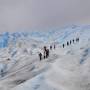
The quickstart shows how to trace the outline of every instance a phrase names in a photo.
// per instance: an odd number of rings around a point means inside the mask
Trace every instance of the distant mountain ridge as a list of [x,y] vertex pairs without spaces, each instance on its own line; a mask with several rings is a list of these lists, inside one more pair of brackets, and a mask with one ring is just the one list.
[[58,29],[60,28],[56,29],[50,30],[43,32],[45,31],[39,31],[25,32],[15,32],[13,33],[5,32],[1,34],[0,35],[0,48],[4,48],[9,46],[7,45],[11,42],[13,42],[15,45],[17,43],[18,39],[25,39],[23,40],[27,39],[25,40],[30,39],[28,40],[32,39],[37,41],[46,42],[50,41],[51,42],[57,42],[62,43],[66,41],[67,40],[69,40],[69,37],[73,36],[72,37],[72,38],[80,36],[78,35],[82,33],[82,32],[87,30],[89,33],[90,29],[90,25],[80,26],[74,25],[70,25],[72,26],[68,26]]

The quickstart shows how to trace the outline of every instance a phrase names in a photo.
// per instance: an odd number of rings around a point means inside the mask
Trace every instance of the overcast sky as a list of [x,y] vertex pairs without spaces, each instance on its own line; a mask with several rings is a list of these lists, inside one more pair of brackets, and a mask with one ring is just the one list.
[[45,28],[60,27],[67,25],[74,24],[90,24],[90,0],[0,0],[0,31],[14,31],[25,30],[40,29],[44,30]]

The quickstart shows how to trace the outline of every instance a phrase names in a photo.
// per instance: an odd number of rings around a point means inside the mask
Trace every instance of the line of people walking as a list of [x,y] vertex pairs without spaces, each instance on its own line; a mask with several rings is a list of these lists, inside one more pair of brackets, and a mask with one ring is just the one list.
[[[55,43],[54,45],[50,45],[49,50],[45,45],[43,48],[43,53],[39,52],[38,56],[39,56],[40,61],[43,59],[45,59],[49,57],[50,53],[51,50],[56,48],[56,47]],[[67,46],[68,46],[75,43],[75,42],[79,42],[79,38],[75,38],[77,39],[73,39],[71,40],[66,42],[66,44],[63,43],[62,46],[64,49],[66,45]]]
[[66,44],[68,46],[71,45],[73,43],[74,45],[75,42],[79,42],[79,38],[75,38],[77,39],[73,39],[69,41],[67,41],[67,43],[62,45],[63,49],[64,48]]
[[48,58],[50,54],[50,50],[57,48],[56,47],[56,45],[52,45],[54,46],[50,45],[49,50],[45,45],[43,48],[43,53],[40,52],[39,55],[40,62],[43,58],[44,59]]

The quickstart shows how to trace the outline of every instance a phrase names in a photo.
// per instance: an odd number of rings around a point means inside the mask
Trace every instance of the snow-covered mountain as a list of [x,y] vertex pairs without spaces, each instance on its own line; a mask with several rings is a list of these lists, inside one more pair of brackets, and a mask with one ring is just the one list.
[[28,40],[31,40],[30,42],[34,41],[33,40],[37,41],[41,42],[40,41],[44,43],[47,42],[45,43],[50,42],[51,43],[52,42],[56,42],[54,41],[62,43],[63,42],[66,40],[67,40],[72,37],[74,38],[80,36],[79,34],[84,34],[81,32],[86,32],[87,29],[87,34],[90,29],[90,25],[84,26],[79,26],[73,25],[71,26],[67,26],[62,28],[58,28],[46,31],[39,31],[25,32],[18,32],[12,33],[6,32],[1,34],[0,37],[0,48],[3,48],[8,47],[12,42],[15,46],[19,39],[20,40],[24,40],[28,42]]
[[[70,26],[67,26],[60,29],[57,28],[55,31],[55,29],[46,31],[44,32],[40,31],[26,32],[19,32],[11,33],[7,32],[0,35],[0,40],[1,45],[0,52],[0,71],[3,70],[4,74],[0,76],[0,89],[3,90],[49,90],[90,90],[90,65],[89,61],[90,57],[90,35],[89,37],[90,29],[90,25],[84,26],[79,26],[74,25]],[[48,59],[42,60],[40,63],[38,56],[38,52],[43,52],[43,46],[46,45],[47,47],[54,44],[56,44],[56,49],[51,51],[50,52],[50,56]],[[66,44],[71,40],[78,38],[79,36],[79,42],[75,42],[68,46]],[[64,49],[61,44],[65,44],[65,47]],[[1,75],[3,73],[1,72],[0,72]]]

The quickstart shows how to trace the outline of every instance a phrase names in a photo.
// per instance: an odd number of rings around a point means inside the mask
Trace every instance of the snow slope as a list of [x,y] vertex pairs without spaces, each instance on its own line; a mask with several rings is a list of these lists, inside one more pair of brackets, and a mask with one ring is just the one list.
[[[64,49],[60,48],[56,48],[58,49],[55,51],[56,56],[57,54],[58,56],[53,62],[53,59],[49,60],[51,59],[45,61],[45,63],[50,63],[50,68],[45,71],[43,72],[45,73],[42,73],[33,78],[22,84],[18,86],[11,90],[90,90],[90,62],[89,64],[90,60],[90,48],[87,44],[85,47],[80,45],[82,44],[80,43],[81,44],[73,45]],[[82,63],[81,64],[82,59],[84,59]]]
[[[44,32],[33,32],[28,35],[26,34],[28,33],[24,33],[23,32],[24,36],[20,33],[18,36],[17,32],[15,35],[19,38],[16,39],[15,46],[13,46],[13,42],[11,37],[9,40],[10,41],[9,44],[11,45],[3,49],[2,50],[1,48],[2,52],[0,56],[0,60],[1,66],[0,64],[1,69],[5,70],[4,75],[4,77],[1,77],[0,80],[0,89],[3,90],[47,90],[90,90],[90,66],[89,59],[90,61],[90,37],[89,35],[90,31],[90,27],[89,25],[87,26],[74,26],[66,27],[62,28],[62,30],[57,29],[55,32],[55,30]],[[45,45],[50,46],[48,45],[52,44],[54,43],[58,43],[56,49],[51,51],[50,53],[50,57],[48,59],[42,60],[40,63],[38,56],[38,52],[42,52],[42,47]],[[68,46],[65,46],[65,48],[62,48],[62,44],[65,43],[65,45],[66,45],[66,42],[71,40],[74,38],[75,40],[78,36],[80,39],[79,44],[78,42]],[[9,56],[10,60],[6,60]],[[8,53],[6,54],[4,56],[4,53]],[[10,42],[12,42],[12,46],[11,44]],[[12,36],[13,35],[9,36],[12,37]],[[45,39],[45,43],[44,41]],[[3,54],[3,58],[2,56]]]

